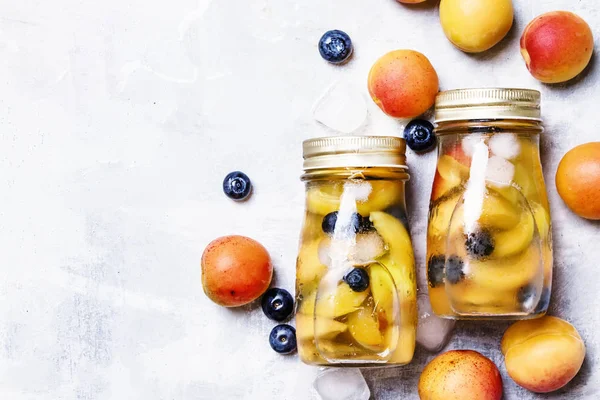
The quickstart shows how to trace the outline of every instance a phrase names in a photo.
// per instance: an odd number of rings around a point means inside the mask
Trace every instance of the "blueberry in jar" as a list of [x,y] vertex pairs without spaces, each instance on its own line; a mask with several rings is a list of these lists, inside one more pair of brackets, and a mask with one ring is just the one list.
[[519,303],[525,303],[532,300],[535,296],[537,292],[534,286],[530,285],[529,285],[522,287],[518,290],[517,295],[517,299]]
[[250,179],[247,175],[239,171],[235,171],[228,174],[225,178],[223,182],[223,190],[226,196],[234,200],[238,201],[245,200],[250,195],[252,188],[252,184]]
[[366,290],[369,286],[370,281],[368,273],[364,269],[360,268],[353,268],[349,273],[345,275],[343,279],[349,286],[353,291],[358,292],[362,292]]
[[359,214],[360,220],[359,229],[358,233],[366,233],[370,232],[375,231],[374,224],[370,221],[369,217],[364,217],[360,215]]
[[274,327],[271,331],[269,337],[269,342],[272,349],[278,353],[283,354],[289,354],[295,351],[297,347],[296,333],[295,328],[289,325],[285,324],[281,324]]
[[481,229],[476,232],[472,232],[468,234],[465,243],[467,251],[470,255],[476,258],[483,258],[491,255],[494,250],[494,240],[489,231]]
[[353,44],[348,34],[340,30],[330,30],[323,35],[319,41],[319,51],[323,59],[334,64],[340,64],[349,59],[353,51]]
[[460,282],[465,276],[463,269],[464,265],[463,261],[457,255],[453,255],[448,258],[446,263],[445,270],[445,276],[448,281],[452,284],[456,284]]
[[[350,217],[349,226],[350,231],[354,233],[366,233],[375,229],[368,217],[364,217],[357,213],[353,213]],[[322,231],[328,234],[333,234],[335,230],[336,226],[338,222],[338,211],[327,214],[323,219],[322,224]]]
[[394,206],[386,209],[384,212],[391,215],[401,222],[407,230],[408,231],[410,231],[409,227],[409,223],[407,215],[405,211],[402,207],[398,207]]
[[334,232],[337,221],[338,216],[338,212],[337,211],[328,214],[323,218],[322,225],[322,231],[328,234],[332,234]]
[[[522,304],[524,308],[530,308],[534,305],[530,303],[533,302],[538,292],[533,285],[528,285],[520,288],[517,294],[517,299],[520,304]],[[551,293],[549,288],[544,288],[538,301],[538,303],[535,308],[534,313],[538,313],[545,309],[549,306],[550,298]]]
[[435,255],[430,258],[428,265],[428,279],[430,287],[434,288],[443,284],[444,280],[445,256],[441,255]]
[[551,290],[547,287],[543,289],[540,299],[537,306],[534,311],[534,313],[539,313],[547,309],[550,303],[551,294]]

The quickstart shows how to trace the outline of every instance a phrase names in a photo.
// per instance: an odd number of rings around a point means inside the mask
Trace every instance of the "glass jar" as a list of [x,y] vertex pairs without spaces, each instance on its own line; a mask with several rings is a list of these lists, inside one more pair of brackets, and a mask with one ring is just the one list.
[[438,162],[431,195],[427,240],[427,272],[430,301],[434,312],[441,317],[475,319],[522,319],[539,317],[546,313],[550,299],[553,257],[550,213],[539,152],[539,138],[543,130],[540,111],[540,93],[532,90],[510,89],[468,89],[440,92],[436,101],[436,131],[438,139]]
[[304,363],[316,365],[343,365],[362,366],[388,364],[399,365],[410,363],[414,353],[417,321],[416,304],[416,278],[413,252],[407,224],[405,200],[405,183],[409,178],[405,157],[405,143],[403,139],[392,137],[355,137],[313,138],[303,143],[305,172],[301,179],[306,183],[306,207],[296,271],[296,325],[299,356]]

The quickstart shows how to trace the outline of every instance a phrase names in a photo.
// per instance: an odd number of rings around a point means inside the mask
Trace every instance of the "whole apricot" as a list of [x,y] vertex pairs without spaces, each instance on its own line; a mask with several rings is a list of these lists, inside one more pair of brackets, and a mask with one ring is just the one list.
[[266,249],[258,242],[250,238],[242,236],[225,236],[212,241],[204,250],[201,261],[202,281],[204,292],[213,302],[226,307],[236,307],[249,303],[263,294],[269,286],[272,278],[273,269],[270,257]]
[[505,358],[505,363],[509,376],[519,385],[533,392],[544,393],[555,391],[564,386],[575,377],[582,365],[585,357],[586,349],[581,337],[575,328],[568,322],[556,317],[546,316],[539,319],[520,321],[508,328],[503,337],[501,344],[501,348]]
[[565,11],[556,11],[540,15],[528,24],[523,33],[520,42],[521,53],[531,74],[541,82],[550,83],[557,83],[567,81],[575,77],[582,72],[591,60],[594,46],[593,34],[588,24],[580,17],[573,13]]
[[568,207],[575,213],[581,217],[593,220],[600,220],[600,142],[592,142],[578,146],[567,152],[560,162],[556,174],[556,186],[559,194]]
[[502,40],[512,27],[514,15],[512,0],[440,0],[440,21],[446,37],[457,47],[464,52],[475,53],[486,51]]
[[453,350],[442,354],[433,359],[424,369],[419,379],[418,392],[421,400],[500,400],[502,396],[502,380],[497,367],[493,362],[478,352],[467,350]]
[[439,90],[439,83],[437,74],[427,57],[419,52],[411,50],[395,50],[384,55],[376,61],[369,72],[368,81],[368,90],[373,100],[379,106],[383,112],[392,117],[399,118],[413,118],[424,113],[434,104],[436,96]]

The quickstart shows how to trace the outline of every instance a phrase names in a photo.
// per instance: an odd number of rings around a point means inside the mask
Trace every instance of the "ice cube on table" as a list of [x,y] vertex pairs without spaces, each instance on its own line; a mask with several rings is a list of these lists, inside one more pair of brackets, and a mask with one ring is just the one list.
[[489,158],[486,171],[486,181],[490,182],[500,187],[505,187],[511,185],[514,176],[515,170],[515,166],[509,161],[504,158],[497,156],[493,156]]
[[417,296],[418,308],[418,320],[417,335],[416,339],[418,344],[430,352],[439,352],[447,344],[451,337],[455,324],[455,320],[443,319],[435,315],[431,308],[429,298],[427,294],[422,293]]
[[327,368],[320,372],[317,376],[313,384],[315,390],[322,400],[368,400],[370,396],[370,391],[362,374],[358,368]]
[[350,84],[339,82],[331,86],[320,99],[314,109],[313,116],[317,121],[329,128],[337,132],[345,134],[349,134],[359,129],[365,122],[367,118],[367,106],[364,98],[360,92]]
[[520,151],[520,144],[518,140],[516,135],[511,133],[497,133],[492,136],[489,141],[490,148],[493,153],[498,156],[509,160],[513,159],[519,155]]

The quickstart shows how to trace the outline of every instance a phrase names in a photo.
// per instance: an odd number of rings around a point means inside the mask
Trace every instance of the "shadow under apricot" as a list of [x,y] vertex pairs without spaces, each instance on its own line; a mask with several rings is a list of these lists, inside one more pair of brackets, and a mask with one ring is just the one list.
[[437,7],[440,1],[441,0],[428,0],[424,2],[420,3],[410,4],[412,3],[401,3],[397,0],[394,0],[401,6],[406,8],[415,9],[432,9]]
[[[502,55],[512,46],[518,46],[520,35],[521,30],[517,20],[515,19],[511,28],[504,38],[490,49],[480,53],[464,53],[468,56],[475,59],[485,61],[494,59]],[[518,47],[517,52],[521,50]]]

